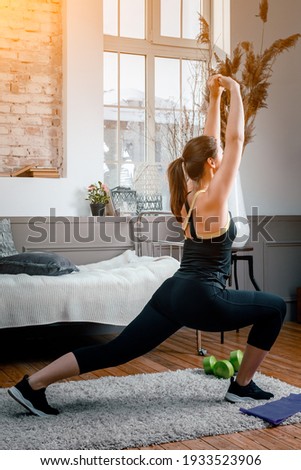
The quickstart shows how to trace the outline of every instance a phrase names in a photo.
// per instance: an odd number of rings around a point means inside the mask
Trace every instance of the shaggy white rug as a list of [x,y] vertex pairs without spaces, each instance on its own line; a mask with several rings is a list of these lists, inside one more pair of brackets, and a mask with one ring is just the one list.
[[[223,400],[230,381],[206,375],[199,368],[169,372],[137,375],[124,377],[106,377],[94,380],[69,382],[54,384],[48,388],[47,396],[51,405],[61,410],[61,415],[41,418],[30,415],[19,404],[9,397],[6,389],[0,389],[0,449],[35,449],[61,449],[65,450],[120,449],[197,438],[201,436],[224,434],[264,428],[269,425],[260,419],[239,412],[240,404],[231,404]],[[276,399],[295,393],[300,393],[301,389],[272,378],[256,373],[255,380],[259,386],[274,393]],[[301,412],[288,419],[284,424],[301,422]],[[254,403],[243,407],[253,407]]]

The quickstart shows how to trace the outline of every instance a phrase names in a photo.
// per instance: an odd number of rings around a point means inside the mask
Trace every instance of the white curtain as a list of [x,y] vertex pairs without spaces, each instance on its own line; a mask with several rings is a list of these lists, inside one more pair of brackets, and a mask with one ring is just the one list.
[[237,235],[233,245],[234,248],[240,248],[244,247],[248,240],[250,235],[250,230],[249,223],[247,218],[244,200],[241,183],[240,175],[238,172],[229,200],[229,209],[234,220],[236,225],[237,231]]

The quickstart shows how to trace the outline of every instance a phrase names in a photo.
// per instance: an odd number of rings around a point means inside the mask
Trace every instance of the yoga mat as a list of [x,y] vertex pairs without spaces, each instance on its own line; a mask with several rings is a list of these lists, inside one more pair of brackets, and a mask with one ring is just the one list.
[[274,425],[279,425],[288,418],[301,411],[301,394],[297,394],[291,393],[289,396],[281,398],[281,399],[266,403],[266,404],[247,409],[243,408],[240,408],[240,412],[260,418]]

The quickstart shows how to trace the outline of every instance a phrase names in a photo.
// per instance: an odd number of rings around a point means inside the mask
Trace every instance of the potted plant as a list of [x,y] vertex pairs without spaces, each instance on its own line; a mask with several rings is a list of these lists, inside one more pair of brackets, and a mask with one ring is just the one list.
[[104,215],[105,210],[105,206],[110,202],[109,188],[105,184],[100,181],[99,182],[89,185],[87,189],[88,194],[86,199],[90,201],[91,212],[93,216],[100,216]]

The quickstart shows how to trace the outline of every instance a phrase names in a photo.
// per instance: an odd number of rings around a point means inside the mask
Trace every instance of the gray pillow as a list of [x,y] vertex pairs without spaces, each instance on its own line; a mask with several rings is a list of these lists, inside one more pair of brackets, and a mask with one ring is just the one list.
[[15,247],[11,230],[11,226],[10,221],[9,219],[3,219],[1,220],[0,221],[0,258],[12,255],[19,253],[18,252]]
[[55,253],[45,252],[26,252],[10,256],[0,258],[0,274],[17,274],[24,273],[30,275],[36,275],[57,276],[79,271],[79,269],[68,259]]

